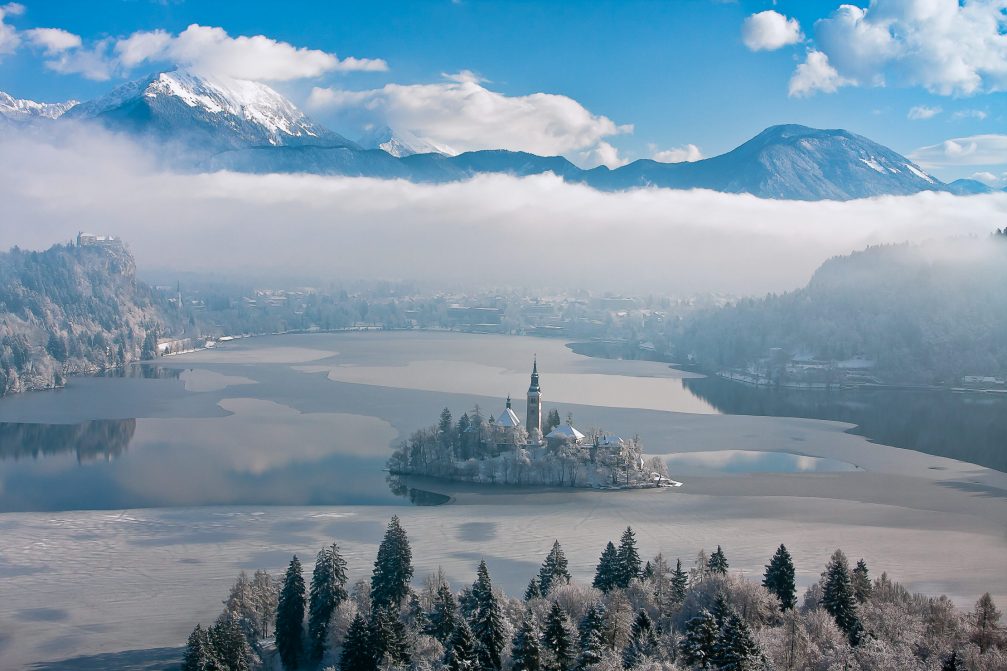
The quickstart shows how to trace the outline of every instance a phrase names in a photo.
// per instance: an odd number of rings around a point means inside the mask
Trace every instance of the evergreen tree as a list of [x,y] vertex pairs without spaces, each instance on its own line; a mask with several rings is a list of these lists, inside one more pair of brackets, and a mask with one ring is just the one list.
[[711,614],[714,616],[718,629],[724,625],[730,613],[733,612],[733,609],[727,600],[724,592],[718,592],[710,609]]
[[592,586],[601,591],[606,593],[618,586],[619,578],[619,567],[617,551],[612,541],[608,543],[599,560]]
[[857,603],[852,583],[848,561],[844,553],[837,549],[831,558],[823,575],[823,588],[821,600],[821,604],[825,609],[835,620],[838,626],[848,637],[851,645],[858,645],[861,636],[862,628],[857,611]]
[[641,580],[651,580],[654,575],[654,570],[653,566],[649,560],[645,564],[641,572],[640,576]]
[[305,587],[300,560],[294,555],[286,572],[277,607],[275,629],[275,641],[283,667],[289,671],[297,669],[302,661],[303,641],[303,625],[305,613]]
[[636,542],[635,535],[630,526],[622,534],[617,552],[617,586],[624,588],[628,587],[631,581],[639,577],[641,570],[641,561]]
[[943,657],[941,661],[941,671],[965,671],[965,665],[964,661],[958,653],[957,650],[954,650]]
[[645,611],[641,609],[634,620],[631,630],[630,640],[623,653],[623,664],[626,669],[636,667],[647,658],[655,656],[658,651],[658,642],[657,635],[652,621]]
[[708,569],[713,574],[726,575],[729,565],[725,554],[719,544],[717,549],[710,557],[708,563]]
[[511,671],[541,671],[541,651],[539,646],[538,635],[531,614],[526,613],[513,638],[511,652]]
[[371,638],[369,629],[362,615],[358,613],[351,622],[343,642],[339,663],[339,671],[377,671],[377,660],[371,649]]
[[446,648],[444,659],[444,667],[449,671],[473,671],[478,668],[478,660],[476,655],[474,638],[467,624],[463,619],[459,618],[454,625],[451,638]]
[[346,562],[340,554],[337,544],[333,544],[329,548],[324,548],[317,554],[309,592],[308,641],[308,658],[317,664],[324,655],[329,622],[334,611],[347,597],[345,586],[347,581]]
[[453,631],[455,619],[458,615],[458,607],[455,599],[449,587],[442,583],[438,588],[433,601],[432,610],[428,618],[427,633],[445,645],[447,644]]
[[596,602],[587,611],[579,624],[578,633],[580,652],[577,660],[576,669],[582,671],[601,661],[605,642],[605,608],[600,602]]
[[471,620],[472,633],[476,641],[476,649],[479,668],[483,671],[498,671],[501,667],[501,654],[506,643],[506,633],[503,614],[498,600],[493,591],[491,580],[485,562],[481,561],[477,570],[477,578],[472,588],[475,606]]
[[747,625],[739,615],[732,610],[727,616],[718,636],[714,649],[714,660],[719,671],[754,671],[759,667],[762,660],[762,654]]
[[543,596],[546,596],[554,585],[565,584],[569,583],[571,578],[568,568],[568,563],[562,548],[557,539],[553,545],[539,572],[539,587]]
[[695,617],[689,620],[685,628],[684,635],[679,644],[680,659],[688,665],[704,669],[712,668],[719,631],[719,627],[714,616],[708,610],[704,609]]
[[370,621],[368,624],[370,651],[378,665],[407,665],[410,661],[408,639],[406,629],[399,617],[397,609],[383,606],[372,608]]
[[796,601],[795,571],[791,556],[785,546],[781,544],[765,569],[763,585],[768,591],[776,596],[780,602],[781,612],[794,608]]
[[237,619],[231,618],[224,614],[217,621],[214,626],[209,632],[209,639],[222,668],[231,671],[249,671],[252,654],[247,639]]
[[528,602],[533,599],[542,598],[542,592],[537,577],[533,577],[526,589],[524,595],[524,601]]
[[855,595],[858,603],[865,603],[872,593],[872,584],[868,572],[868,568],[864,560],[860,559],[857,563],[855,568],[853,569],[851,579]]
[[572,668],[575,654],[572,638],[569,628],[567,616],[558,603],[554,602],[547,616],[543,633],[543,645],[552,654],[553,668],[557,671],[568,671]]
[[217,656],[210,639],[209,633],[198,623],[188,638],[186,649],[183,656],[182,671],[223,671],[223,667]]
[[409,592],[409,586],[413,575],[412,556],[408,539],[397,516],[392,516],[378,551],[371,580],[371,591],[372,603],[378,607],[399,607]]
[[985,653],[999,638],[999,623],[1002,614],[996,607],[991,595],[988,591],[977,601],[972,615],[973,631],[972,639],[979,647],[981,653]]
[[672,573],[671,580],[671,599],[673,604],[677,605],[682,603],[685,599],[688,582],[688,576],[687,572],[683,570],[681,560],[677,558],[676,567]]

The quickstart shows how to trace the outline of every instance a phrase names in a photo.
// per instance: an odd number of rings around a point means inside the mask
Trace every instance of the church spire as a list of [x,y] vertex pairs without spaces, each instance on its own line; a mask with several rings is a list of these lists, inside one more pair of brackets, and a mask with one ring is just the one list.
[[537,368],[537,354],[533,362],[533,368],[531,374],[531,379],[527,397],[526,427],[529,433],[529,438],[533,441],[541,440],[542,415],[541,414],[541,390],[539,382],[539,374]]

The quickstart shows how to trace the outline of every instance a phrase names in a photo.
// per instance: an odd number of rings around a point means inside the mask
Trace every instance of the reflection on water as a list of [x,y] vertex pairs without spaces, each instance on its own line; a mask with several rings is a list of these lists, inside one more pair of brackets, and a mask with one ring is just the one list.
[[95,420],[73,425],[18,423],[0,422],[0,461],[9,460],[33,459],[65,453],[73,453],[78,463],[92,462],[98,460],[109,460],[124,454],[136,431],[136,419],[121,420]]
[[854,464],[833,459],[808,456],[785,452],[766,452],[746,450],[721,450],[717,451],[684,453],[661,455],[665,460],[673,476],[695,476],[725,474],[771,473],[845,472],[859,470]]
[[953,393],[949,391],[879,390],[856,390],[825,392],[758,388],[713,377],[682,380],[686,388],[724,413],[735,414],[809,418],[842,421],[858,425],[852,432],[879,443],[977,464],[1007,472],[1007,395]]
[[177,368],[167,368],[153,362],[138,362],[123,366],[111,368],[101,371],[96,375],[99,377],[126,378],[153,379],[178,379],[183,370]]
[[449,496],[442,494],[414,488],[407,486],[399,476],[388,474],[386,481],[391,492],[396,495],[408,499],[413,505],[424,506],[433,506],[445,504],[451,500]]

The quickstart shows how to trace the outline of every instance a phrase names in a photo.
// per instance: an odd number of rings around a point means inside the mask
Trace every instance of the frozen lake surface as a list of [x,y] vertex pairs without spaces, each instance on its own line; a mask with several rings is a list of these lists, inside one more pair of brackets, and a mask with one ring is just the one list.
[[[719,414],[725,400],[689,391],[699,379],[659,363],[592,359],[574,354],[557,340],[437,333],[367,333],[256,338],[162,361],[158,369],[137,368],[133,377],[76,379],[63,390],[0,400],[0,666],[16,668],[100,655],[99,668],[114,668],[124,660],[153,659],[182,644],[196,621],[210,621],[239,569],[281,571],[295,551],[303,560],[334,540],[347,550],[353,577],[365,576],[389,516],[399,513],[413,541],[418,577],[440,565],[459,583],[471,581],[478,560],[485,556],[495,579],[511,592],[522,590],[555,537],[561,539],[577,577],[588,578],[605,543],[632,523],[647,556],[661,551],[689,565],[698,550],[723,544],[733,568],[758,575],[780,541],[792,550],[803,585],[815,580],[835,546],[921,591],[946,593],[965,605],[986,591],[1007,599],[1004,521],[1007,517],[1007,474],[961,460],[878,444],[852,433],[849,423],[802,418]],[[648,453],[666,455],[686,485],[673,491],[608,492],[475,489],[430,482],[410,482],[419,491],[434,490],[454,497],[450,505],[418,507],[389,488],[381,468],[393,444],[413,430],[433,423],[444,405],[457,415],[478,403],[487,414],[498,414],[509,392],[521,417],[530,361],[538,353],[546,407],[573,413],[575,425],[640,435]]]

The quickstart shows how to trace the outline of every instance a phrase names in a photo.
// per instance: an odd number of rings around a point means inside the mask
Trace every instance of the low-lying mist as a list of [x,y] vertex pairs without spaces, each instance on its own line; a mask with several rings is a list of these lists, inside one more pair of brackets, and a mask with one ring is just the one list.
[[141,268],[230,273],[268,279],[293,275],[328,280],[406,279],[455,288],[497,286],[583,288],[598,291],[687,294],[710,291],[749,295],[791,289],[804,284],[824,259],[872,244],[965,235],[985,235],[1007,219],[1007,194],[964,197],[933,193],[842,202],[791,202],[712,192],[647,189],[607,194],[548,175],[522,178],[488,174],[460,183],[425,185],[398,181],[306,175],[184,174],[159,166],[151,150],[123,137],[79,127],[50,132],[0,136],[0,247],[42,248],[72,238],[80,230],[123,236]]

